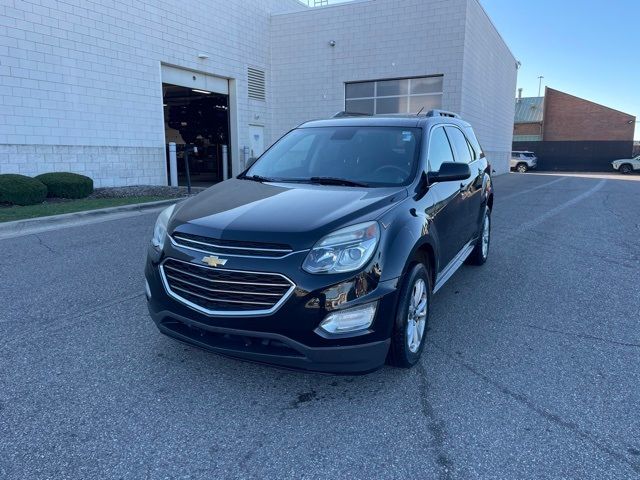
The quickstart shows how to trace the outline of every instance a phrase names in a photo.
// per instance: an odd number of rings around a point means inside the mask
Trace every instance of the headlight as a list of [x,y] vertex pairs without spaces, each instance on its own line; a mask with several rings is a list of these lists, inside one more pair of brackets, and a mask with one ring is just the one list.
[[308,254],[303,264],[303,269],[309,273],[318,274],[338,273],[354,271],[365,265],[372,257],[376,249],[380,235],[380,230],[377,222],[367,222],[342,229],[334,232],[321,239]]
[[152,240],[152,245],[159,251],[163,249],[166,237],[167,229],[167,225],[170,218],[175,208],[175,204],[162,211],[158,217],[155,225]]

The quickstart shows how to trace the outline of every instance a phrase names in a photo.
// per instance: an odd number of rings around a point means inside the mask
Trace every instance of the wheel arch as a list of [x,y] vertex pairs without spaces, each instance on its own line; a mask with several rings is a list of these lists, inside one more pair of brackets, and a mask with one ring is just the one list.
[[432,283],[431,287],[433,288],[435,284],[437,267],[435,249],[428,239],[427,239],[414,247],[414,249],[408,257],[406,264],[403,270],[403,277],[408,272],[412,265],[419,263],[427,265],[428,267]]

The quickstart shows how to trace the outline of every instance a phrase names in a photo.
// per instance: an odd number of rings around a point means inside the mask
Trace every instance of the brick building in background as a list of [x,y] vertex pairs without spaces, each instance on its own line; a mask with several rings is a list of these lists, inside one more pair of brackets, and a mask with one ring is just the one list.
[[513,150],[532,150],[539,158],[538,168],[542,170],[587,171],[607,171],[611,169],[610,162],[615,159],[631,157],[634,143],[635,117],[599,104],[550,88],[546,88],[544,97],[516,98],[516,109]]

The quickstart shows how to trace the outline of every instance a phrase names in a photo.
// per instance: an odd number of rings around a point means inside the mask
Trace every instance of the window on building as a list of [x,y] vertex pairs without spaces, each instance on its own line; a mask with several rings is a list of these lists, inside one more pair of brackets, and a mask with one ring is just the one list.
[[376,115],[415,114],[422,110],[426,112],[432,109],[442,109],[443,83],[443,75],[426,77],[384,80],[345,83],[345,111],[349,112]]
[[454,161],[452,150],[444,128],[440,127],[433,129],[432,131],[429,143],[429,152],[428,154],[429,170],[433,172],[439,171],[442,163]]

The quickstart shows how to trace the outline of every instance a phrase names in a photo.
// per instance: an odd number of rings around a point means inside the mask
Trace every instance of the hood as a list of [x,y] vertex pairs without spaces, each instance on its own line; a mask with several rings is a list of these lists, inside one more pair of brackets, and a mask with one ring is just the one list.
[[169,232],[176,231],[225,240],[250,241],[290,245],[295,250],[310,248],[323,236],[343,226],[375,219],[396,203],[407,197],[406,187],[380,188],[363,188],[285,183],[261,183],[248,180],[230,179],[214,186],[184,202],[176,209],[169,226]]

